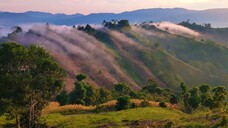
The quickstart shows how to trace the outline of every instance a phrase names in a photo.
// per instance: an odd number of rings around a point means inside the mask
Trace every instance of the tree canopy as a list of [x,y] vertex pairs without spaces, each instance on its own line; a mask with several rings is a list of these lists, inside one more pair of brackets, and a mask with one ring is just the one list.
[[63,79],[65,75],[65,71],[61,67],[60,65],[55,62],[54,58],[50,56],[48,52],[45,51],[45,49],[34,45],[32,45],[28,48],[16,43],[4,43],[0,45],[0,107],[0,113],[8,113],[9,117],[15,118],[19,128],[23,123],[23,127],[34,127],[38,124],[35,123],[40,115],[42,110],[48,102],[48,100],[58,93],[62,89],[63,85]]

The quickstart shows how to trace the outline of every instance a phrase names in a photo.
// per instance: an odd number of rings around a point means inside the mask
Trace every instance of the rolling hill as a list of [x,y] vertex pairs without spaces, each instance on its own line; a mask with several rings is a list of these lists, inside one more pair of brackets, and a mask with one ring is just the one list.
[[[186,82],[188,85],[193,86],[205,83],[213,85],[228,85],[228,49],[226,43],[213,42],[206,38],[204,33],[181,26],[170,23],[164,30],[160,27],[162,23],[157,24],[157,26],[154,24],[146,23],[144,24],[131,26],[131,29],[114,30],[105,28],[98,28],[91,33],[89,32],[80,31],[75,28],[51,25],[36,25],[27,32],[19,34],[10,40],[16,41],[26,46],[33,43],[45,47],[65,69],[68,73],[66,90],[70,90],[74,87],[73,83],[75,75],[79,73],[84,73],[89,76],[89,80],[94,86],[112,89],[114,84],[120,82],[124,82],[128,84],[134,89],[138,89],[142,87],[146,84],[148,79],[152,78],[159,82],[161,86],[176,89],[178,88],[181,82]],[[173,30],[173,28],[180,28],[180,30]]]

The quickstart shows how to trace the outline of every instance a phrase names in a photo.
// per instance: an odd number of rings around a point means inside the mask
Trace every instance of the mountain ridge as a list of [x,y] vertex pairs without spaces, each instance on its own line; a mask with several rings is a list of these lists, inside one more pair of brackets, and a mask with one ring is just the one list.
[[191,22],[204,23],[210,23],[216,27],[227,27],[228,17],[226,15],[228,12],[228,8],[220,8],[201,10],[194,10],[182,8],[150,8],[148,9],[141,9],[130,11],[126,11],[119,13],[92,13],[87,15],[79,14],[81,13],[71,14],[57,13],[55,14],[47,12],[33,11],[28,11],[23,13],[5,12],[0,12],[0,25],[5,24],[9,26],[16,25],[31,23],[49,23],[59,25],[64,25],[87,24],[100,24],[104,20],[110,21],[110,20],[114,19],[118,20],[125,19],[129,20],[132,23],[137,23],[147,21],[153,21],[157,22],[162,21],[168,21],[176,23],[190,19]]

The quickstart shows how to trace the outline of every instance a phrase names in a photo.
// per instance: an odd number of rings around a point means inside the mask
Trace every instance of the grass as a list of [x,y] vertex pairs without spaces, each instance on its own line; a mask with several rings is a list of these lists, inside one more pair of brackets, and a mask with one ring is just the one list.
[[[195,128],[211,127],[216,125],[221,122],[222,117],[228,117],[228,113],[226,111],[216,110],[211,111],[209,110],[198,110],[191,114],[187,114],[170,106],[166,108],[157,107],[157,102],[150,102],[151,106],[149,107],[137,108],[119,111],[112,111],[96,113],[89,111],[81,113],[76,113],[68,110],[81,109],[82,111],[85,109],[92,108],[91,106],[89,107],[74,105],[59,106],[56,102],[52,102],[43,112],[41,120],[46,122],[47,125],[51,127],[64,128],[90,128],[115,127],[119,128],[126,127],[137,127],[139,128],[148,126],[151,127],[164,127],[164,125],[170,122],[174,123],[174,127]],[[8,127],[11,124],[15,123],[15,121],[6,121],[5,116],[0,116],[0,128],[7,125]],[[111,101],[102,105],[109,107],[115,105],[116,101]],[[134,102],[138,106],[142,100],[135,99],[130,102]],[[63,112],[65,108],[68,112],[67,114]]]
[[11,124],[15,124],[15,120],[6,120],[6,116],[0,116],[0,128],[3,128],[3,126],[9,126]]
[[166,123],[170,122],[174,123],[174,127],[194,128],[209,127],[215,126],[221,122],[221,117],[226,116],[227,118],[227,112],[222,112],[218,110],[217,111],[213,111],[199,110],[191,114],[187,114],[175,109],[168,108],[154,107],[147,107],[143,108],[137,108],[119,111],[108,112],[98,113],[97,114],[93,113],[80,114],[66,115],[62,115],[58,113],[45,114],[43,117],[46,121],[49,126],[63,128],[75,128],[79,127],[88,128],[93,128],[101,126],[112,127],[140,127],[150,126],[157,127],[163,127]]
[[[113,122],[119,126],[119,127],[123,127],[124,125],[124,120],[130,121],[134,121],[136,120],[140,121],[145,120],[169,120],[177,122],[183,117],[185,117],[185,114],[177,110],[173,109],[156,107],[148,107],[146,108],[138,108],[121,111],[95,114],[92,113],[88,114],[65,115],[62,115],[58,113],[55,113],[44,115],[44,117],[46,120],[48,125],[51,126],[61,127],[68,128],[78,127],[91,128],[99,126],[103,124],[111,123]],[[169,118],[172,117],[171,119]]]

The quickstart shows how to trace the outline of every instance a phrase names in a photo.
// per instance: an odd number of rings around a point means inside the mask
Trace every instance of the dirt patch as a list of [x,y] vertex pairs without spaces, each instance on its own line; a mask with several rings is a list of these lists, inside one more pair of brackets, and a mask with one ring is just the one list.
[[138,121],[140,120],[126,121],[127,120],[123,121],[125,124],[125,126],[132,128],[164,128],[164,125],[169,121],[164,120],[166,121],[158,121],[148,120]]
[[119,125],[114,122],[109,122],[109,123],[98,126],[95,128],[117,128],[118,126]]

